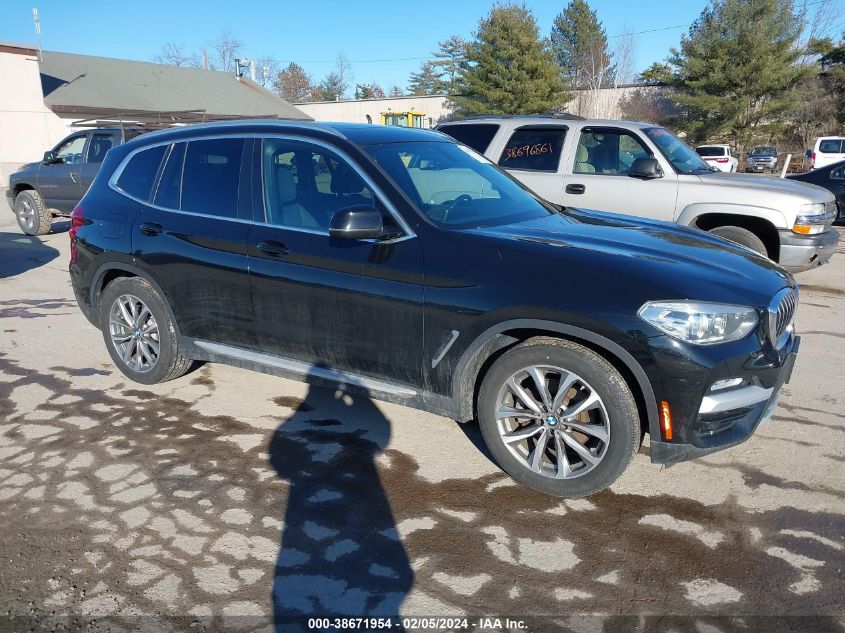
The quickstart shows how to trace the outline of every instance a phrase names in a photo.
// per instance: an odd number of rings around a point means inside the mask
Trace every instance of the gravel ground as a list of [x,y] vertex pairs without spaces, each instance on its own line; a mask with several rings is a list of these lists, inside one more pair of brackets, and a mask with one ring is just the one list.
[[[0,228],[0,617],[0,629],[53,628],[196,630],[274,630],[269,618],[295,612],[469,617],[468,630],[520,630],[515,624],[485,627],[479,616],[527,618],[527,630],[619,631],[845,630],[845,410],[842,396],[845,298],[845,241],[830,265],[798,276],[802,287],[798,326],[803,339],[798,362],[775,417],[740,447],[666,469],[649,463],[645,447],[611,490],[584,500],[560,501],[512,484],[485,456],[477,428],[417,411],[234,368],[207,364],[174,382],[150,387],[131,383],[111,365],[100,334],[77,310],[69,283],[67,222],[43,239],[24,237],[5,208]],[[276,630],[300,630],[284,622]]]

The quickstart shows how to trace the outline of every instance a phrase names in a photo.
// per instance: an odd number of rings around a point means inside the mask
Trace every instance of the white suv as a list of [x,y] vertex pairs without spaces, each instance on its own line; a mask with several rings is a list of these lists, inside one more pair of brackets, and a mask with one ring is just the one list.
[[699,145],[695,150],[705,161],[709,165],[722,172],[736,172],[738,168],[738,159],[732,155],[731,146],[724,144]]
[[811,169],[816,169],[841,161],[845,160],[845,137],[841,136],[834,136],[830,137],[820,137],[816,139],[811,155]]
[[437,129],[464,143],[505,169],[541,197],[555,204],[649,217],[698,228],[737,242],[767,256],[794,273],[827,263],[835,250],[839,235],[831,226],[836,215],[836,204],[830,191],[798,181],[743,174],[714,172],[701,157],[668,130],[648,123],[613,120],[587,120],[567,115],[559,117],[516,117],[490,116],[440,124]]

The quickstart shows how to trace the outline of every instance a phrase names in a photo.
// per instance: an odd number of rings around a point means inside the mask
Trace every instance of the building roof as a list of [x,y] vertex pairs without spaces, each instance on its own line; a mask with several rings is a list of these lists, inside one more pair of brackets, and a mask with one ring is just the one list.
[[209,117],[274,117],[290,119],[311,119],[308,115],[246,78],[239,79],[231,73],[109,58],[48,51],[43,51],[40,67],[42,86],[45,104],[56,113],[86,114],[96,116],[130,112],[138,116],[144,113],[202,111]]

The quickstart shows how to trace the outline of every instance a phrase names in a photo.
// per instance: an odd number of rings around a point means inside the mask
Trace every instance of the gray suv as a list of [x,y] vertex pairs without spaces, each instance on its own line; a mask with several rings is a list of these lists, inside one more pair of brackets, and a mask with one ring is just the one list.
[[761,253],[794,273],[827,263],[835,250],[839,235],[831,226],[836,216],[836,204],[831,191],[795,181],[743,174],[716,172],[692,149],[666,129],[649,123],[614,120],[587,120],[576,117],[513,117],[491,116],[441,124],[436,129],[464,143],[504,169],[546,200],[560,205],[642,216],[705,230]]
[[10,176],[10,184],[6,193],[9,205],[15,214],[19,225],[23,232],[30,235],[42,235],[50,232],[53,217],[68,215],[86,192],[97,173],[109,149],[140,134],[141,130],[114,128],[100,128],[75,132],[62,140],[51,150],[45,152],[41,161],[26,164]]

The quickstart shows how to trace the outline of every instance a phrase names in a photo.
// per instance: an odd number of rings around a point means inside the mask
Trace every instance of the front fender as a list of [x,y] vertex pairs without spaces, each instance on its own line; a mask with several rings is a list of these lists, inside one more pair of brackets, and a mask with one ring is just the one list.
[[706,214],[721,214],[745,216],[765,219],[779,229],[789,229],[791,225],[783,213],[775,209],[750,205],[725,203],[707,202],[703,203],[694,203],[687,206],[682,210],[676,219],[677,224],[689,226],[694,226],[696,219]]

